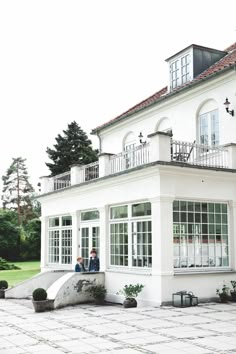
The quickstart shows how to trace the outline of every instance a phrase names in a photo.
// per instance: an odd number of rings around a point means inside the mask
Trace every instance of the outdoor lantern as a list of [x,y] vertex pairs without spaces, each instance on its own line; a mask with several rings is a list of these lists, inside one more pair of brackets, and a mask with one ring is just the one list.
[[143,136],[141,131],[138,137],[140,142],[140,143],[144,145],[145,144],[147,144],[145,143],[147,142],[142,140]]
[[232,116],[234,116],[234,110],[229,110],[230,101],[229,103],[228,98],[226,98],[226,101],[224,103],[226,110],[226,112],[230,114]]
[[177,307],[187,307],[194,306],[198,305],[198,298],[195,296],[194,296],[192,292],[182,291],[178,291],[180,292],[173,293],[172,296],[172,306]]

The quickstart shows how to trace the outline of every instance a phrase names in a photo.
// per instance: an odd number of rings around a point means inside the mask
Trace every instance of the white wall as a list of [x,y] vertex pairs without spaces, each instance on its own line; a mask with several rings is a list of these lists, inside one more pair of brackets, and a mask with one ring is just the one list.
[[[223,201],[229,204],[229,215],[230,260],[232,269],[236,269],[235,258],[236,251],[235,238],[236,230],[235,226],[236,214],[236,175],[231,172],[222,172],[204,169],[155,165],[118,176],[108,178],[104,180],[98,180],[93,183],[52,194],[41,198],[43,218],[50,216],[70,213],[79,216],[78,210],[102,208],[115,204],[121,204],[134,201],[141,201],[151,200],[153,207],[153,213],[152,217],[153,229],[153,266],[152,270],[127,269],[111,270],[108,262],[109,250],[108,217],[103,219],[101,238],[104,270],[108,270],[105,277],[106,285],[108,292],[108,300],[121,302],[122,298],[117,296],[117,291],[126,284],[143,283],[145,287],[138,300],[142,304],[148,305],[153,304],[157,305],[164,301],[170,301],[172,292],[180,290],[191,290],[201,297],[214,296],[216,287],[225,279],[233,280],[233,273],[211,274],[174,275],[173,260],[172,200],[177,199],[208,201]],[[79,239],[79,222],[73,236],[74,241]],[[201,283],[205,285],[201,290]]]
[[232,71],[212,80],[209,80],[194,88],[189,89],[166,100],[157,105],[145,110],[107,128],[103,131],[99,133],[101,137],[102,145],[102,152],[111,153],[118,153],[122,151],[123,138],[130,132],[133,132],[137,140],[137,144],[139,144],[138,136],[141,131],[145,140],[147,135],[152,133],[158,129],[158,124],[165,118],[169,118],[173,131],[174,139],[192,142],[197,139],[197,118],[202,105],[209,100],[215,100],[219,110],[220,138],[220,145],[232,142],[236,142],[235,134],[236,128],[236,118],[226,113],[224,103],[227,96],[231,104],[230,109],[236,109],[236,73]]

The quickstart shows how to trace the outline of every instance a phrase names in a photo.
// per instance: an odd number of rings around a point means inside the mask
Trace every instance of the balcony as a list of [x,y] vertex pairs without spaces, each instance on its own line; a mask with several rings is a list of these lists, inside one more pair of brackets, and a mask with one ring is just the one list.
[[173,165],[192,166],[197,166],[221,169],[228,169],[226,168],[236,169],[236,144],[230,144],[223,146],[209,146],[193,143],[173,140],[167,133],[157,132],[148,136],[151,142],[138,146],[132,150],[125,151],[116,155],[105,153],[100,154],[99,161],[86,165],[76,165],[72,166],[70,171],[53,177],[42,177],[42,194],[47,193],[68,188],[73,185],[80,184],[93,180],[107,176],[120,173],[150,163],[154,163],[158,161]]

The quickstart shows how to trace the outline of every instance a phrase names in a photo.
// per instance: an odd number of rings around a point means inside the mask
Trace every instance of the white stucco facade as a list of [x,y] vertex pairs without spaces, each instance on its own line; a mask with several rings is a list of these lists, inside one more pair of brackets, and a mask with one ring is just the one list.
[[[202,299],[214,297],[216,288],[236,278],[236,163],[235,144],[236,118],[226,112],[224,105],[225,97],[229,98],[232,108],[236,107],[236,70],[230,70],[172,95],[113,124],[108,125],[98,131],[101,144],[101,154],[99,158],[99,176],[91,180],[81,179],[81,167],[75,166],[71,168],[71,186],[53,191],[49,187],[54,183],[52,179],[44,178],[43,193],[39,199],[42,206],[42,232],[41,265],[42,271],[54,269],[74,269],[77,256],[84,256],[87,262],[89,248],[98,247],[101,269],[105,274],[105,282],[108,300],[118,302],[123,300],[117,293],[125,284],[143,283],[145,287],[139,297],[139,302],[145,305],[156,305],[171,301],[173,292],[184,290],[192,291]],[[219,148],[196,146],[192,143],[200,142],[200,134],[199,117],[210,117],[211,112],[217,112],[211,120],[211,127],[217,124],[217,131],[211,132],[209,122],[205,136],[212,140],[217,135]],[[188,142],[193,145],[181,145],[181,149],[174,156],[172,139],[168,134],[152,133],[172,130],[174,140]],[[124,152],[117,164],[112,161],[112,154],[116,154]],[[224,163],[217,162],[218,154],[224,153]],[[139,142],[140,131],[146,143],[141,146]],[[133,153],[133,145],[139,148],[138,153]],[[193,152],[198,151],[190,161]],[[187,152],[186,146],[191,147]]]

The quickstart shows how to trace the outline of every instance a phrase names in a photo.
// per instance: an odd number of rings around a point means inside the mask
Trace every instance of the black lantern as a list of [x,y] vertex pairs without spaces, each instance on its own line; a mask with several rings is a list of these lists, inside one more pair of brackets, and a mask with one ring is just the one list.
[[198,305],[198,298],[191,292],[184,291],[180,291],[173,294],[172,295],[172,305],[175,307],[187,307],[194,306]]
[[226,112],[230,114],[232,116],[234,116],[234,110],[229,110],[230,101],[229,103],[228,98],[226,98],[226,101],[224,103],[226,110]]
[[146,144],[146,143],[147,142],[142,140],[143,136],[141,131],[138,137],[141,145],[142,143],[143,145]]

